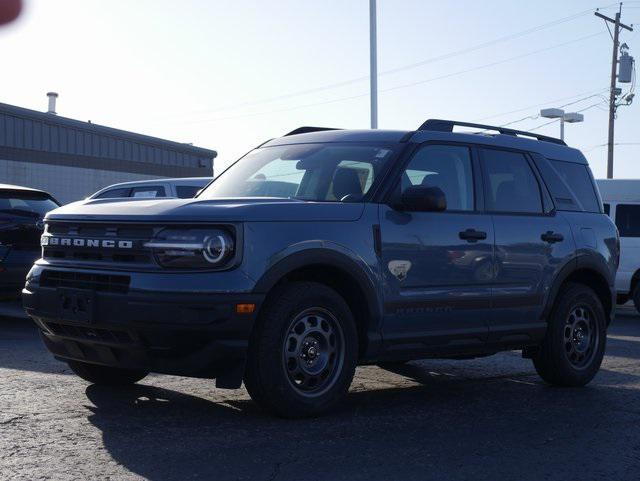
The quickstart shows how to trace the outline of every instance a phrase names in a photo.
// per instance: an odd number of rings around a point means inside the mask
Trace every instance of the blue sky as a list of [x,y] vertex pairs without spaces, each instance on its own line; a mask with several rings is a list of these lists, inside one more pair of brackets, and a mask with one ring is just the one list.
[[[217,170],[260,143],[304,124],[366,129],[369,124],[368,73],[368,0],[176,1],[26,0],[25,12],[16,23],[0,29],[3,74],[0,78],[0,101],[45,111],[47,90],[59,91],[58,111],[61,115],[216,149],[219,153]],[[378,0],[379,60],[379,127],[413,130],[427,118],[453,118],[501,125],[538,114],[539,109],[577,102],[565,109],[584,110],[585,123],[566,126],[566,142],[584,150],[597,177],[605,176],[607,127],[606,96],[609,83],[611,40],[603,22],[591,14],[596,7],[613,16],[617,4],[587,0],[546,1],[490,0],[483,2],[467,0]],[[640,178],[640,100],[629,107],[620,107],[615,140],[623,144],[616,147],[615,177]],[[640,24],[640,1],[624,2],[623,21]],[[640,35],[636,32],[622,34],[635,57],[640,59]],[[513,123],[513,128],[530,129],[545,123],[545,119],[529,119]],[[554,123],[537,131],[558,136],[559,126]]]

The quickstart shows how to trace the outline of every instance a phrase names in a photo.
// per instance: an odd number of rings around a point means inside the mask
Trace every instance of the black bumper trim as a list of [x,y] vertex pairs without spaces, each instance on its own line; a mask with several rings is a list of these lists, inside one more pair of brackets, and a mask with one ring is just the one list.
[[30,285],[23,292],[23,307],[39,327],[46,347],[59,359],[75,360],[115,367],[142,369],[152,372],[196,377],[215,378],[231,371],[242,373],[238,366],[244,366],[248,342],[258,309],[252,314],[235,314],[235,304],[253,302],[260,306],[265,296],[253,294],[223,294],[137,293],[121,294],[98,292],[93,293],[94,305],[90,321],[61,318],[60,295],[59,290]]

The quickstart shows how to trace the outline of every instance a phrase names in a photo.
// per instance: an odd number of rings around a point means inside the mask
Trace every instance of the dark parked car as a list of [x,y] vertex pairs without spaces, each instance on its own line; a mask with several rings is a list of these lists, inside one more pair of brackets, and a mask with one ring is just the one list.
[[40,240],[44,227],[43,217],[49,211],[59,207],[57,201],[48,193],[31,188],[0,184],[0,298],[17,297],[24,286],[26,275],[36,259],[40,257],[41,251]]
[[[133,383],[154,372],[216,379],[218,388],[239,388],[243,380],[252,398],[268,410],[287,417],[314,415],[333,407],[348,391],[357,363],[396,363],[431,357],[466,359],[518,348],[550,385],[583,386],[595,376],[604,356],[607,328],[613,317],[615,275],[620,254],[616,228],[605,214],[584,155],[560,140],[510,129],[430,119],[415,131],[360,131],[302,128],[259,146],[223,173],[196,198],[187,200],[89,200],[59,209],[47,216],[42,257],[31,270],[22,296],[25,308],[39,326],[47,348],[89,382],[114,385]],[[453,132],[459,125],[482,130],[478,134]],[[558,173],[570,165],[573,175],[566,179]]]

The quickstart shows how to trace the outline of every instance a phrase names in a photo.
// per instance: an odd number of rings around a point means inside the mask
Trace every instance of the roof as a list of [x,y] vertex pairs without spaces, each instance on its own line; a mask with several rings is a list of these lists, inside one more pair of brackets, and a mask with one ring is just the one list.
[[596,182],[602,198],[604,202],[640,202],[640,179],[597,179]]
[[500,134],[490,135],[477,133],[451,132],[424,130],[411,131],[401,130],[325,130],[281,137],[266,142],[263,146],[272,146],[305,143],[352,142],[373,142],[390,143],[413,142],[420,143],[429,141],[460,142],[490,146],[501,147],[536,152],[548,158],[587,164],[586,160],[582,153],[578,150],[559,143],[507,134]]
[[30,119],[50,125],[60,126],[115,138],[129,140],[144,144],[213,159],[217,156],[217,151],[194,146],[189,144],[171,141],[155,137],[95,124],[91,122],[85,122],[53,114],[41,112],[0,102],[0,112],[25,119]]
[[0,191],[4,190],[21,191],[26,191],[42,193],[48,194],[47,192],[37,189],[27,187],[8,184],[0,184]]
[[188,185],[198,183],[205,185],[213,180],[213,177],[188,177],[184,178],[163,178],[124,182],[111,185],[102,189],[100,191],[116,187],[121,187],[143,185],[156,185],[159,183],[167,183],[177,185]]

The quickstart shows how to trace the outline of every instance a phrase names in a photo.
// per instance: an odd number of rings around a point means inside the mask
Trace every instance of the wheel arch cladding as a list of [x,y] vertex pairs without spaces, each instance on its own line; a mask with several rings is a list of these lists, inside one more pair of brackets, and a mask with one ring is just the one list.
[[322,283],[332,288],[344,298],[353,314],[358,332],[360,357],[378,348],[381,341],[381,311],[375,286],[375,282],[360,264],[343,254],[331,251],[319,249],[312,249],[292,254],[273,265],[261,278],[256,285],[255,292],[268,294],[263,305],[268,303],[270,294],[278,287],[286,283],[296,281],[310,281]]
[[590,288],[595,292],[602,304],[607,318],[607,325],[612,321],[612,309],[615,304],[613,300],[613,293],[606,276],[597,269],[592,266],[585,266],[561,272],[554,284],[553,291],[546,308],[544,312],[544,317],[547,317],[558,300],[558,295],[564,286],[570,283],[578,283],[586,286]]

